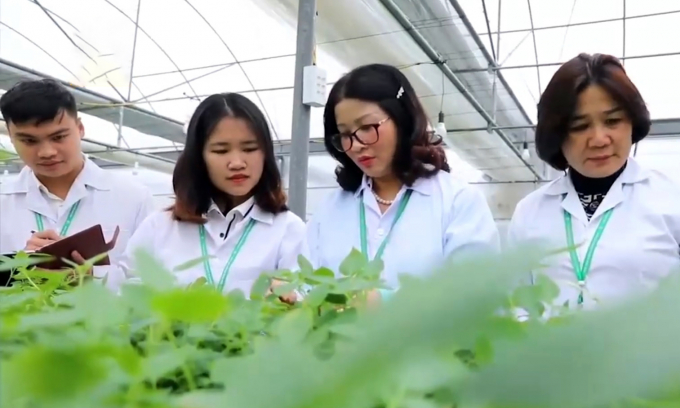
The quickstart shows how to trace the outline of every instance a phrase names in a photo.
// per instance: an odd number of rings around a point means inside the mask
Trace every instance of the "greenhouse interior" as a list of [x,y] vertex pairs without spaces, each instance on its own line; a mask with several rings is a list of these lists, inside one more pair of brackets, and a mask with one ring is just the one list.
[[[186,122],[199,102],[209,95],[222,92],[239,92],[254,101],[267,115],[275,138],[275,148],[286,187],[290,186],[290,164],[296,160],[308,160],[307,173],[295,178],[307,181],[305,214],[308,218],[329,192],[338,187],[334,177],[335,161],[324,151],[322,106],[311,107],[307,156],[291,148],[296,138],[307,139],[306,133],[294,129],[296,59],[299,54],[313,55],[314,63],[326,72],[327,88],[355,66],[377,62],[398,66],[415,87],[434,128],[443,112],[446,132],[444,138],[453,176],[475,184],[485,193],[502,233],[519,199],[559,175],[540,160],[533,150],[537,100],[555,71],[564,62],[582,52],[610,54],[619,57],[648,104],[653,121],[650,135],[634,148],[634,155],[642,162],[676,179],[680,173],[678,100],[680,82],[671,80],[680,62],[680,46],[672,33],[680,34],[680,3],[669,0],[600,0],[593,2],[570,0],[316,0],[316,18],[300,23],[313,33],[313,50],[298,50],[298,0],[89,0],[0,0],[0,89],[6,90],[22,80],[50,77],[60,80],[75,94],[86,130],[83,151],[107,171],[132,174],[153,191],[159,209],[173,202],[172,173],[175,161],[182,150]],[[12,179],[22,168],[3,125],[0,146],[5,153],[0,168],[0,183]]]

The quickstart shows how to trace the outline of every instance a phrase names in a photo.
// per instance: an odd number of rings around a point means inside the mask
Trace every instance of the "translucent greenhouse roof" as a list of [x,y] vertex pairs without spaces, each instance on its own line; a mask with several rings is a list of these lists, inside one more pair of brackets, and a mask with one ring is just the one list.
[[459,1],[486,48],[496,56],[501,71],[531,118],[536,117],[536,105],[540,95],[560,64],[582,52],[611,54],[622,60],[629,75],[645,98],[653,118],[677,118],[680,106],[676,96],[680,91],[680,82],[672,80],[680,64],[680,43],[674,40],[680,32],[680,2],[673,0],[599,0],[590,2],[571,0],[461,0]]
[[[519,159],[523,143],[532,141],[537,97],[559,64],[581,52],[604,52],[624,58],[627,70],[644,95],[654,118],[677,117],[675,97],[680,91],[680,84],[669,79],[680,61],[680,46],[672,40],[680,25],[680,3],[670,0],[598,0],[596,4],[573,0],[317,0],[318,14],[316,28],[317,64],[326,70],[331,84],[353,67],[375,61],[399,66],[414,85],[433,124],[442,111],[449,134],[446,140],[456,173],[469,180],[479,180],[482,171],[495,180],[533,180],[547,176],[544,167],[533,155],[530,160]],[[296,33],[297,0],[40,0],[0,0],[0,89],[26,70],[60,79],[71,86],[89,92],[79,99],[86,127],[86,138],[97,146],[154,154],[162,150],[172,154],[181,148],[181,128],[202,97],[219,92],[241,92],[255,102],[267,113],[277,139],[284,143],[291,139]],[[312,111],[311,137],[318,140],[322,135],[321,108]],[[332,175],[333,162],[317,154],[310,159],[310,172],[320,166]],[[123,128],[119,131],[118,111],[123,111]],[[492,72],[497,71],[502,79],[497,86]],[[501,66],[489,71],[488,64]]]

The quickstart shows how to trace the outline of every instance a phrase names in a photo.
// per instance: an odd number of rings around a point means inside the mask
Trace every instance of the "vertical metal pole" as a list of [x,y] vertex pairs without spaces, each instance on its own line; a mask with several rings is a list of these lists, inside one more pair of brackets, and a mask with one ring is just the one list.
[[292,122],[290,163],[289,168],[289,206],[292,211],[304,220],[306,216],[307,186],[308,159],[310,130],[311,107],[302,103],[303,88],[303,70],[305,66],[312,65],[314,60],[316,7],[316,0],[298,0],[297,39]]
[[[131,92],[132,88],[134,71],[136,51],[138,33],[139,29],[139,22],[141,6],[141,0],[138,0],[137,12],[136,13],[135,26],[133,42],[131,61],[130,70],[130,77],[128,85],[126,104],[130,101],[131,97]],[[119,121],[117,143],[118,147],[122,147],[123,142],[125,141],[123,135],[124,113],[124,106],[121,106],[119,114]]]

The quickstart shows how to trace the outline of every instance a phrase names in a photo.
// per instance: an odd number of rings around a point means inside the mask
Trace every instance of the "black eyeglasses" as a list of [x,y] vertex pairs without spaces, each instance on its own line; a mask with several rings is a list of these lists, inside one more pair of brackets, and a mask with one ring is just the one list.
[[374,144],[379,141],[379,127],[386,122],[390,118],[386,118],[374,124],[366,124],[361,126],[352,133],[340,133],[332,136],[331,141],[332,145],[339,151],[344,153],[348,151],[352,148],[355,139],[360,143],[367,146]]

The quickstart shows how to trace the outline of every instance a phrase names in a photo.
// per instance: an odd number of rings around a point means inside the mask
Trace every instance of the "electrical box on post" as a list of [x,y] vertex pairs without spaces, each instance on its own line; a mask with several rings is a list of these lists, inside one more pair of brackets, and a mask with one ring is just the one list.
[[314,65],[304,67],[303,73],[303,85],[302,100],[303,104],[314,107],[325,107],[326,99],[327,76],[326,71]]

